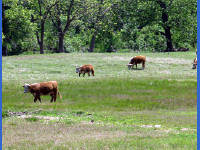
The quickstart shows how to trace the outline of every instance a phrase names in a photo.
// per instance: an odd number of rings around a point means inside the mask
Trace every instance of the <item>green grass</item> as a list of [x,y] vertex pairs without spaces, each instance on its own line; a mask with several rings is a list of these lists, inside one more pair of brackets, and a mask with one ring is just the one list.
[[[87,53],[56,54],[11,56],[12,57],[3,57],[2,63],[3,69],[2,87],[3,115],[3,148],[6,149],[114,149],[143,149],[147,150],[168,149],[196,149],[196,114],[197,74],[196,70],[191,69],[193,58],[196,57],[194,52],[179,53],[113,53],[109,54]],[[32,94],[23,94],[23,84],[28,83],[41,82],[50,80],[57,80],[59,84],[59,90],[62,95],[63,99],[57,98],[57,103],[50,103],[50,96],[42,96],[42,103],[34,103]],[[146,55],[147,61],[145,70],[128,70],[126,65],[129,61],[131,57],[137,55]],[[95,71],[95,77],[79,77],[75,72],[75,68],[76,64],[93,64]],[[17,119],[16,116],[9,117],[8,112],[33,112],[37,110],[42,110],[26,119]],[[59,117],[59,120],[51,120],[39,119],[38,116],[42,116]],[[160,125],[160,128],[143,128],[144,124],[152,126]],[[40,136],[43,137],[38,143],[37,137]],[[69,135],[64,132],[69,130]],[[44,134],[41,135],[42,130],[44,130]],[[139,69],[142,66],[138,65]]]
[[39,119],[35,117],[29,117],[31,118],[26,118],[24,119],[30,122],[37,122]]

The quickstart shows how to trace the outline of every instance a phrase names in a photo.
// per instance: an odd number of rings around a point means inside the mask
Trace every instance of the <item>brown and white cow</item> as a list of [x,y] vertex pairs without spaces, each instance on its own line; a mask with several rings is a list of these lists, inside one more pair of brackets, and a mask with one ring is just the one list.
[[23,87],[24,87],[24,93],[26,93],[30,92],[34,97],[34,102],[38,101],[36,100],[38,99],[41,103],[41,99],[40,96],[43,95],[50,95],[51,97],[51,102],[56,102],[57,94],[59,94],[61,100],[62,98],[61,94],[60,94],[58,89],[58,85],[56,81],[50,81],[48,82],[43,82],[39,83],[27,84],[25,83]]
[[136,56],[134,57],[130,60],[130,61],[128,65],[127,65],[129,70],[134,67],[135,64],[136,66],[136,70],[137,68],[137,64],[141,64],[142,62],[142,66],[143,70],[145,67],[146,57],[144,56]]
[[195,58],[193,62],[193,66],[192,69],[196,69],[197,65],[197,58]]
[[90,76],[90,71],[94,77],[94,67],[90,64],[86,65],[84,65],[80,67],[76,67],[76,73],[79,73],[79,78],[82,73],[84,78],[86,72],[87,74],[88,72],[88,76]]

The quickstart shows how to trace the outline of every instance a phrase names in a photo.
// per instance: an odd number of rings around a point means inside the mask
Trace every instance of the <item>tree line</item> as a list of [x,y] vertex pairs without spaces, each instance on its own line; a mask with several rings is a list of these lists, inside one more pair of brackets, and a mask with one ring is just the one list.
[[192,49],[196,47],[197,39],[197,4],[196,0],[113,0],[2,0],[2,55],[6,56],[32,52],[41,54],[45,53],[78,52],[109,52],[118,51],[122,52],[131,51],[175,51],[180,48],[187,48]]

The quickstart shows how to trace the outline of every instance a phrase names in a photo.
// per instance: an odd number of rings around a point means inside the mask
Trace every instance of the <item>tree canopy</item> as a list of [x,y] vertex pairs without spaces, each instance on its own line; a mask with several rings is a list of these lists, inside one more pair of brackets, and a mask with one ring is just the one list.
[[72,52],[76,51],[87,52],[101,52],[124,51],[174,51],[180,48],[187,48],[192,49],[196,47],[197,39],[197,2],[194,0],[117,0],[52,0],[3,0],[2,5],[3,12],[2,17],[3,26],[2,33],[2,43],[3,41],[2,52],[3,55],[13,55],[32,52],[37,53]]

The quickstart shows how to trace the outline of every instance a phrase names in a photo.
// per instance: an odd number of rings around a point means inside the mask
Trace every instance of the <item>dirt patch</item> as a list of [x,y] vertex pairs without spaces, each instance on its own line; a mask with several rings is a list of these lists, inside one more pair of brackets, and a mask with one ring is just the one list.
[[27,112],[29,111],[17,112],[12,112],[10,111],[6,112],[6,113],[8,117],[19,116],[23,116],[27,115],[36,114],[42,111],[43,110],[35,110],[37,111]]
[[[10,119],[3,122],[2,134],[3,140],[3,147],[18,146],[22,145],[27,142],[27,146],[32,145],[38,144],[42,144],[50,142],[54,145],[61,145],[67,143],[77,143],[89,141],[91,142],[99,140],[103,141],[106,140],[118,140],[121,138],[132,137],[130,136],[137,137],[159,137],[168,136],[168,134],[173,133],[187,132],[192,129],[187,128],[183,128],[179,130],[171,129],[167,129],[160,125],[141,125],[135,126],[137,125],[129,126],[133,129],[127,131],[120,127],[111,124],[107,125],[103,123],[99,124],[96,122],[93,123],[89,121],[85,121],[75,124],[71,125],[60,122],[50,122],[46,123],[40,122],[29,122],[24,119],[24,117],[34,117],[31,115],[22,115],[17,117],[20,119],[17,119],[14,117]],[[55,120],[60,119],[59,117],[33,116],[38,117],[45,120]],[[122,127],[126,127],[126,125]],[[196,132],[196,130],[193,131]]]
[[104,57],[103,60],[110,61],[120,61],[118,60],[123,61],[127,61],[127,64],[129,60],[130,62],[131,57],[127,57],[117,56],[112,56],[110,57]]
[[92,124],[83,124],[81,123],[76,125],[70,126],[60,123],[45,124],[38,122],[36,122],[32,123],[24,121],[19,121],[19,122],[4,124],[3,127],[3,143],[4,147],[6,147],[14,145],[20,145],[20,144],[25,142],[38,143],[45,143],[51,141],[56,145],[68,142],[72,143],[75,142],[91,140],[100,140],[116,138],[123,137],[127,135],[127,133],[122,131],[113,130],[108,127],[104,126],[105,127],[97,127]]
[[22,118],[22,119],[35,117],[36,118],[44,120],[58,120],[62,119],[62,117],[58,117],[46,116],[40,116],[26,115],[22,115],[17,117],[18,118]]

